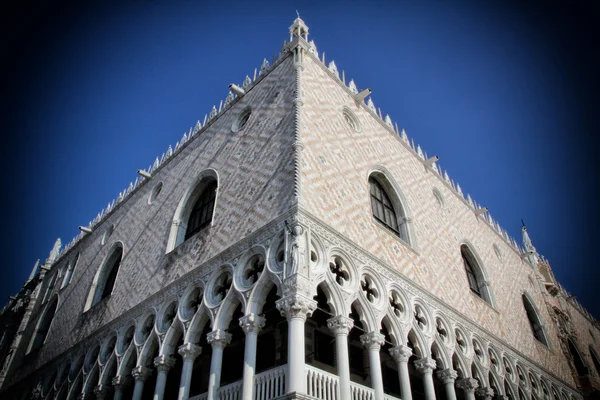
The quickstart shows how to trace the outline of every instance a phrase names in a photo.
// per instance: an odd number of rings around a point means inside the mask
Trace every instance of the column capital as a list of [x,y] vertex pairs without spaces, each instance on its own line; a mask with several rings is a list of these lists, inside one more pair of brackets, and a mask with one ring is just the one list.
[[493,398],[494,394],[494,390],[491,388],[486,387],[483,387],[476,389],[475,394],[478,398],[480,398],[484,400],[490,400]]
[[300,294],[295,293],[287,296],[276,301],[276,305],[282,316],[285,316],[288,320],[292,319],[299,318],[305,321],[314,311],[317,307],[317,302]]
[[454,370],[450,368],[449,368],[437,372],[437,377],[441,380],[442,380],[444,384],[451,383],[455,384],[454,383],[458,375],[457,371]]
[[218,329],[207,334],[207,342],[213,347],[219,347],[223,348],[228,345],[231,341],[232,335],[224,330]]
[[265,317],[258,315],[254,313],[249,314],[244,316],[239,319],[239,324],[240,326],[246,334],[251,333],[249,332],[257,333],[264,327],[265,323]]
[[154,364],[158,371],[164,372],[168,372],[169,369],[173,367],[175,363],[175,359],[173,357],[162,355],[160,355],[154,359]]
[[474,391],[479,385],[478,381],[472,378],[465,378],[456,381],[456,387],[457,387],[466,391]]
[[408,361],[410,357],[413,353],[411,348],[405,345],[400,345],[389,349],[389,353],[396,363],[400,362],[408,362]]
[[132,369],[131,376],[137,381],[144,381],[148,378],[150,374],[150,370],[147,368],[143,366],[137,366]]
[[340,315],[327,319],[327,325],[329,329],[333,331],[337,335],[348,335],[350,330],[353,328],[353,319]]
[[369,332],[360,336],[361,343],[369,350],[374,350],[379,351],[381,347],[385,342],[384,335],[378,332]]
[[117,390],[127,387],[130,383],[130,379],[127,377],[120,375],[118,375],[113,378],[111,382],[116,391]]
[[414,361],[414,364],[417,370],[422,374],[432,373],[436,366],[437,365],[435,360],[429,357],[424,357],[422,358]]
[[201,354],[201,352],[202,348],[200,346],[190,343],[185,343],[185,344],[179,347],[178,350],[178,354],[180,354],[184,360],[189,359],[194,360],[197,356]]
[[105,398],[108,393],[106,386],[100,384],[95,387],[94,386],[93,392],[96,397],[98,400],[102,400],[105,399]]

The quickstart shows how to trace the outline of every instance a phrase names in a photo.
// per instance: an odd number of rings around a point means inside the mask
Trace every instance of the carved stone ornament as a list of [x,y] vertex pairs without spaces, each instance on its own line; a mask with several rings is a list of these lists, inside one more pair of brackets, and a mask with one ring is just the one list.
[[389,351],[390,354],[396,363],[402,362],[406,363],[412,355],[413,353],[411,348],[405,345],[402,345],[391,348]]
[[473,391],[479,387],[479,385],[478,381],[472,378],[463,378],[465,379],[461,379],[456,382],[456,387],[465,391]]
[[420,359],[415,361],[414,364],[417,370],[422,374],[432,373],[434,369],[435,369],[437,364],[435,360],[431,358],[428,357],[424,357]]
[[184,360],[188,360],[189,359],[194,360],[197,356],[201,354],[201,352],[202,348],[200,346],[190,343],[186,343],[178,348],[178,354],[180,354]]
[[456,371],[452,369],[445,369],[437,372],[437,376],[444,384],[451,383],[449,382],[454,383],[458,375],[457,371]]
[[317,307],[317,302],[314,300],[297,293],[295,294],[291,294],[283,298],[276,301],[276,306],[280,313],[288,319],[300,318],[304,320],[311,315]]
[[150,373],[149,369],[145,367],[141,366],[135,366],[137,367],[133,368],[131,374],[133,378],[137,381],[144,381],[149,377]]
[[485,400],[490,400],[493,398],[494,394],[494,390],[491,388],[485,387],[480,388],[476,389],[475,393],[476,397]]
[[253,313],[240,317],[239,322],[240,327],[242,327],[243,331],[247,334],[250,332],[258,333],[265,325],[265,317]]
[[93,389],[93,392],[96,397],[96,399],[101,400],[105,399],[108,393],[108,391],[106,387],[104,385],[100,384]]
[[354,324],[351,318],[340,315],[331,318],[327,320],[327,325],[330,330],[334,332],[335,335],[348,335],[349,331],[353,328]]
[[130,385],[130,381],[131,380],[126,377],[119,375],[118,375],[113,378],[111,382],[115,390],[121,390],[126,387]]
[[223,331],[225,330],[218,329],[207,334],[207,341],[211,346],[216,347],[223,347],[223,348],[231,342],[232,336],[230,333]]
[[160,355],[154,359],[154,364],[155,366],[159,372],[166,372],[171,368],[174,366],[176,360],[172,357],[167,356],[163,355]]
[[306,263],[306,246],[304,234],[304,228],[299,225],[295,225],[292,229],[291,236],[292,234],[291,255],[291,267],[289,271],[288,270],[288,275],[292,275],[297,273],[303,271]]
[[385,342],[385,336],[378,332],[369,332],[360,336],[360,339],[363,346],[369,350],[373,350],[378,351],[380,350],[381,346],[383,346]]

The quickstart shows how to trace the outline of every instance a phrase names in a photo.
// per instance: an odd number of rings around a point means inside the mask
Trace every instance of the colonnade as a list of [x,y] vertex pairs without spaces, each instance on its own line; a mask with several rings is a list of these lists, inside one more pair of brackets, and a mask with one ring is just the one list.
[[[288,360],[286,378],[286,392],[306,393],[305,362],[305,322],[316,308],[316,302],[301,295],[291,295],[277,301],[276,306],[288,320]],[[459,374],[452,369],[436,370],[436,361],[428,357],[422,357],[413,363],[421,375],[426,400],[436,400],[433,372],[443,382],[447,399],[456,400],[456,388],[463,390],[465,400],[490,400],[494,394],[490,388],[478,388],[478,381],[472,378],[457,379]],[[254,400],[254,382],[258,334],[265,324],[265,318],[253,313],[241,317],[239,323],[245,333],[244,363],[241,396],[242,400]],[[342,315],[327,319],[327,326],[335,336],[337,363],[337,374],[339,378],[339,399],[351,399],[350,363],[348,349],[348,335],[354,325],[352,319]],[[224,349],[231,341],[231,335],[220,328],[207,334],[207,342],[212,346],[212,352],[207,400],[217,400],[219,392]],[[384,336],[378,332],[368,332],[360,336],[361,342],[368,352],[370,377],[375,400],[384,400],[384,391],[380,355],[381,348],[384,344]],[[177,353],[183,358],[183,363],[177,400],[185,400],[189,398],[194,361],[201,353],[201,347],[192,343],[185,343],[177,349]],[[405,344],[390,348],[389,353],[397,366],[402,400],[412,400],[412,396],[408,362],[413,353],[410,347]],[[168,373],[176,361],[172,356],[160,355],[153,360],[157,373],[153,400],[163,400]],[[150,374],[149,367],[137,366],[131,371],[134,387],[132,400],[141,400],[145,383]],[[112,381],[115,400],[123,400],[123,389],[133,382],[121,376],[116,376]],[[98,399],[105,399],[106,389],[99,386],[94,391]]]

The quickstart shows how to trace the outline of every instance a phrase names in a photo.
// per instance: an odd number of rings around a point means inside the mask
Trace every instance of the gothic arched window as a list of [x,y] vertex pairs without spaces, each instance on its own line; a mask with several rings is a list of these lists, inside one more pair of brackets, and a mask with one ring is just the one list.
[[57,308],[58,299],[55,295],[53,302],[49,303],[39,320],[32,337],[30,342],[29,347],[28,353],[37,350],[42,347],[45,341]]
[[61,289],[67,286],[71,281],[73,273],[79,259],[80,254],[78,253],[77,253],[73,260],[70,261],[68,265],[61,285]]
[[595,367],[598,375],[600,376],[600,360],[597,354],[594,349],[590,346],[589,348],[591,357]]
[[533,333],[534,337],[544,345],[548,346],[548,343],[545,337],[544,330],[537,312],[535,308],[529,298],[523,293],[522,299],[526,313],[528,319]]
[[90,308],[104,299],[110,296],[113,290],[122,259],[123,253],[123,249],[122,244],[118,243],[114,245],[112,250],[106,260],[98,271],[92,285],[86,306],[86,310]]
[[392,187],[387,181],[384,175],[380,173],[375,173],[369,177],[370,194],[372,213],[374,219],[385,226],[399,237],[405,242],[410,244],[409,236],[407,226],[407,221],[404,210],[401,203]]
[[461,256],[467,279],[470,290],[476,295],[491,305],[493,304],[491,291],[487,282],[486,281],[483,269],[475,255],[467,245],[463,244],[460,249],[461,251]]
[[185,236],[185,240],[192,236],[211,223],[216,195],[217,184],[214,180],[208,184],[194,204],[189,217]]
[[577,348],[570,338],[568,341],[568,347],[570,352],[577,372],[579,376],[588,376],[588,369],[583,360]]

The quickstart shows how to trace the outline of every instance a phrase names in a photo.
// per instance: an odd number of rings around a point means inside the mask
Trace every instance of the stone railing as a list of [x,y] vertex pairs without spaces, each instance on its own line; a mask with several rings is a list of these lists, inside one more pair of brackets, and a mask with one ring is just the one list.
[[[285,381],[287,365],[283,365],[263,372],[255,375],[255,394],[254,398],[257,400],[267,400],[276,398],[285,394]],[[242,398],[242,381],[237,381],[220,388],[218,396],[219,400],[238,400]],[[191,397],[190,400],[206,400],[208,394],[204,393],[197,396]]]
[[[339,393],[339,380],[338,376],[324,371],[309,365],[305,365],[305,370],[307,382],[307,394],[317,399],[326,400],[341,400]],[[373,389],[351,381],[350,387],[351,391],[351,400],[373,400],[375,397]],[[398,400],[398,398],[388,395],[384,395],[385,400]]]

